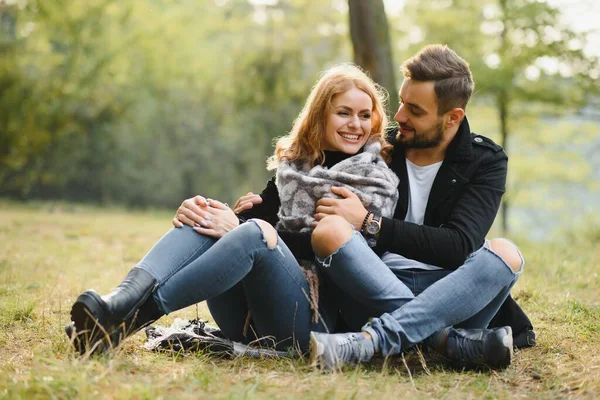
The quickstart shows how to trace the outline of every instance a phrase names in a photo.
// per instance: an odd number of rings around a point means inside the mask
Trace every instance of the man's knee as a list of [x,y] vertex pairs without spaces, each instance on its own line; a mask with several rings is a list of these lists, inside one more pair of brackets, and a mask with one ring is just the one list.
[[260,219],[252,219],[252,221],[258,225],[262,232],[264,240],[269,248],[274,248],[277,244],[277,239],[278,235],[276,230],[272,225],[265,221]]
[[314,230],[311,238],[313,250],[318,257],[325,257],[333,253],[349,240],[353,232],[351,225],[343,218],[338,216],[332,215],[322,219]]
[[490,249],[500,256],[506,263],[515,272],[519,272],[521,268],[523,260],[522,259],[519,251],[516,245],[510,241],[506,239],[501,238],[498,238],[490,240]]

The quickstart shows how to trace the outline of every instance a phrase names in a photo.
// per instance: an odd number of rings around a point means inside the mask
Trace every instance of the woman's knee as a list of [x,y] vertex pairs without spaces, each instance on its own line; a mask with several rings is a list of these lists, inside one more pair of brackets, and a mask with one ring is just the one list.
[[263,238],[269,248],[275,248],[277,244],[278,234],[274,227],[269,223],[263,220],[259,219],[251,219],[250,221],[256,223],[262,232]]
[[517,246],[512,242],[506,239],[502,238],[497,238],[489,241],[490,243],[490,249],[492,250],[503,259],[510,268],[515,272],[520,272],[523,262],[523,260]]
[[344,218],[333,215],[322,219],[314,230],[311,239],[313,249],[316,255],[320,257],[324,257],[330,255],[338,249],[351,238],[353,231],[351,226]]

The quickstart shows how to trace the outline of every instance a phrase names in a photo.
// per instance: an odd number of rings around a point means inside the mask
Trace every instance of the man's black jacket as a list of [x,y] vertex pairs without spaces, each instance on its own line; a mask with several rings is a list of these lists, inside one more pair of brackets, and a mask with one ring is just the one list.
[[[404,221],[407,212],[409,187],[404,150],[396,140],[397,131],[391,131],[388,139],[394,146],[390,168],[400,177],[399,188],[400,198],[393,218],[383,218],[379,241],[375,250],[380,254],[387,251],[399,254],[409,258],[447,269],[456,269],[464,263],[468,255],[481,247],[499,209],[501,198],[505,191],[508,158],[502,148],[490,139],[471,132],[466,117],[461,124],[455,137],[450,144],[443,162],[436,176],[429,196],[423,226]],[[509,325],[513,328],[514,343],[518,347],[526,347],[535,345],[535,336],[531,322],[513,298],[509,296],[491,322],[490,327]]]
[[468,256],[483,245],[486,236],[496,216],[505,187],[508,159],[502,148],[489,139],[472,133],[465,117],[455,137],[449,145],[445,158],[435,178],[428,201],[423,226],[404,221],[407,212],[409,187],[404,151],[395,138],[396,131],[390,133],[389,140],[394,146],[390,168],[400,177],[399,189],[400,197],[393,219],[383,218],[379,242],[376,250],[379,254],[388,251],[416,260],[447,269],[455,269],[462,265]]

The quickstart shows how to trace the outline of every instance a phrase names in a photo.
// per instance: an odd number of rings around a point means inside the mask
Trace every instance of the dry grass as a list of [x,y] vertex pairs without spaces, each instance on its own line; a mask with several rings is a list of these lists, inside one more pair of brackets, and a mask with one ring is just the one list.
[[[344,373],[324,374],[314,371],[302,360],[220,360],[201,355],[171,355],[149,353],[142,348],[143,333],[130,338],[114,355],[94,360],[82,359],[74,354],[63,331],[71,304],[80,292],[89,287],[108,291],[169,227],[170,214],[130,213],[120,210],[104,210],[78,206],[19,205],[0,202],[0,398],[340,398],[365,398],[370,395],[380,398],[592,398],[600,395],[600,244],[582,241],[565,245],[522,245],[528,268],[513,292],[534,321],[539,345],[535,348],[517,352],[513,365],[505,371],[455,371],[434,356],[411,353],[404,359],[379,360],[369,365],[345,369]],[[192,307],[160,320],[164,325],[176,317],[196,317],[196,309]],[[211,318],[202,304],[198,309],[202,317]]]

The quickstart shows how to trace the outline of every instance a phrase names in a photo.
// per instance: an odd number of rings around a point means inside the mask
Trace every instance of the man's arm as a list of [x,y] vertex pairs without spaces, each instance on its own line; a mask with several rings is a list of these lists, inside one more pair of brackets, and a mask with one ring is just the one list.
[[254,205],[262,203],[262,197],[252,192],[248,192],[245,196],[240,197],[236,202],[233,209],[235,214],[239,214],[244,211],[252,209]]
[[464,263],[468,255],[481,246],[497,214],[505,188],[507,168],[507,156],[502,151],[495,153],[489,153],[484,156],[470,182],[466,183],[461,195],[452,209],[446,222],[440,227],[426,226],[383,217],[378,243],[375,250],[379,253],[386,251],[397,253],[409,258],[445,268],[455,269]]
[[278,223],[278,218],[277,214],[281,204],[279,197],[278,190],[275,183],[275,176],[267,182],[267,185],[260,195],[255,195],[250,193],[240,198],[233,207],[241,222],[252,218],[256,218],[264,220],[274,226]]

